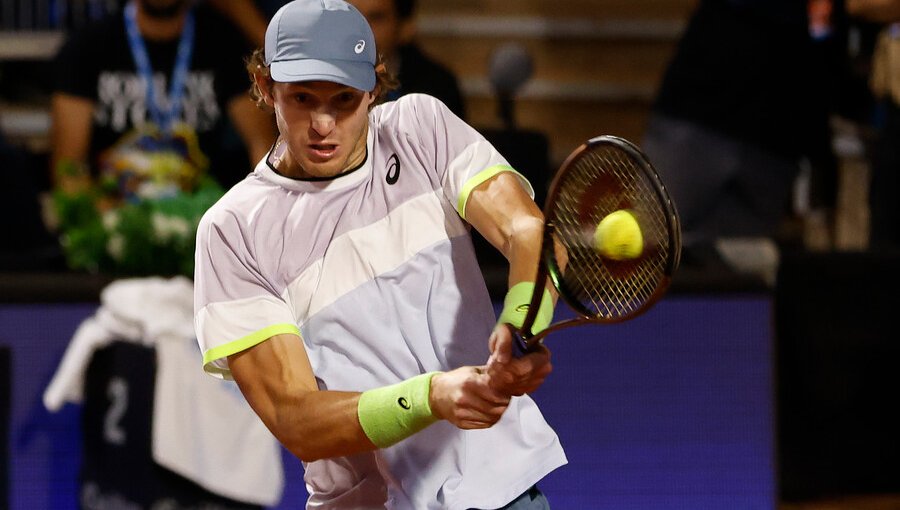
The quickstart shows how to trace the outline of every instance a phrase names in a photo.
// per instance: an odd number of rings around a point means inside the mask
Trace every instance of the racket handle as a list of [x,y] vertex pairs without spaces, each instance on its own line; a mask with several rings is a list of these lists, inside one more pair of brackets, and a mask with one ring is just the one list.
[[523,337],[519,331],[513,331],[512,340],[512,356],[515,358],[520,358],[527,354],[532,350],[526,341],[524,335]]

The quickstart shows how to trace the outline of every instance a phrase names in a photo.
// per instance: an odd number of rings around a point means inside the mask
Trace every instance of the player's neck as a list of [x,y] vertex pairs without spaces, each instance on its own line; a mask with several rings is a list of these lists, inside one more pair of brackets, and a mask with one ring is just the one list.
[[181,34],[187,12],[186,10],[182,10],[178,15],[170,17],[157,17],[147,14],[141,7],[140,3],[138,3],[136,19],[141,34],[145,39],[161,41],[172,40],[178,38]]
[[273,148],[268,155],[268,164],[279,174],[288,177],[292,177],[293,169],[294,165],[290,156],[287,145],[284,140],[284,139],[279,136]]
[[267,157],[267,163],[278,174],[295,179],[328,179],[338,177],[356,170],[363,165],[368,156],[367,143],[368,125],[362,136],[362,144],[356,147],[341,170],[330,174],[313,174],[304,169],[301,163],[293,156],[288,145],[283,138],[279,137],[274,146]]
[[312,177],[303,168],[293,157],[289,149],[288,144],[280,136],[269,156],[269,162],[278,174],[291,178],[298,179],[306,179]]

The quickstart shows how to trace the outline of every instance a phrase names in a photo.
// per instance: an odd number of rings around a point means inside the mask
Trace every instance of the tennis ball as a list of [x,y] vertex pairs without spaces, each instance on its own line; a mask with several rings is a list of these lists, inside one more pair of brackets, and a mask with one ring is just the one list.
[[627,260],[639,257],[643,251],[643,238],[640,226],[633,214],[625,210],[617,210],[601,220],[594,233],[594,246],[601,255],[612,260]]

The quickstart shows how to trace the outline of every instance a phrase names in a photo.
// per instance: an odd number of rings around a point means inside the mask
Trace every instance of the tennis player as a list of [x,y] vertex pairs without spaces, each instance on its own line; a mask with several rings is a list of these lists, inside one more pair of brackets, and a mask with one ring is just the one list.
[[[261,102],[274,109],[280,135],[267,157],[203,216],[198,234],[195,282],[195,325],[207,373],[235,379],[248,402],[277,438],[304,463],[309,509],[538,509],[549,508],[536,483],[567,460],[558,440],[527,393],[539,387],[551,371],[549,351],[543,347],[523,357],[511,357],[511,326],[520,325],[533,289],[543,218],[532,199],[533,189],[486,140],[433,97],[415,94],[375,106],[392,82],[378,60],[372,32],[360,12],[341,0],[295,0],[278,11],[268,25],[264,53],[258,50],[248,63]],[[510,290],[498,322],[468,234],[470,224],[506,255],[510,263]],[[553,297],[546,291],[537,328],[551,321]]]

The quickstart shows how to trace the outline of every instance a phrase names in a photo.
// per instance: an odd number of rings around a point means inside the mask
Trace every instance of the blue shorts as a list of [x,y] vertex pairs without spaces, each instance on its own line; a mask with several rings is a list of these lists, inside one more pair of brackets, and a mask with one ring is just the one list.
[[508,504],[497,510],[549,510],[550,506],[546,498],[535,484],[529,490],[525,492]]

